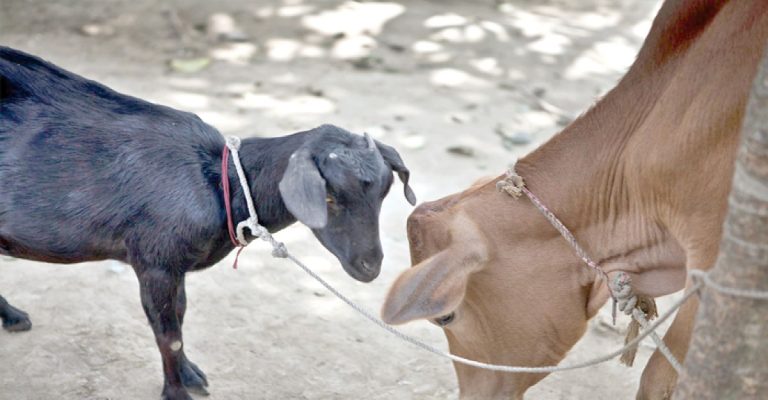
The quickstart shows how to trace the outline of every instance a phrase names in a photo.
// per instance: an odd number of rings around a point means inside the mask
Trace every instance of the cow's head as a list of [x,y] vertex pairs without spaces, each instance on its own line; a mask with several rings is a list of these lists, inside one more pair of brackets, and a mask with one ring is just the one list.
[[393,182],[393,172],[397,173],[404,186],[405,197],[413,205],[417,200],[408,184],[409,171],[396,150],[367,136],[355,135],[331,125],[323,125],[291,156],[286,170],[279,185],[279,189],[284,203],[293,216],[310,228],[321,243],[338,258],[346,272],[355,279],[365,282],[373,281],[379,274],[383,256],[379,235],[379,216],[381,205]]
[[[390,290],[382,310],[382,318],[389,323],[399,324],[418,319],[428,319],[445,331],[451,352],[460,356],[488,363],[529,366],[546,366],[558,363],[583,333],[588,319],[607,298],[603,293],[591,307],[588,300],[596,298],[593,292],[594,276],[581,266],[566,243],[528,201],[516,201],[496,191],[492,182],[440,200],[420,205],[408,219],[408,231],[413,267],[401,274]],[[546,375],[542,374],[513,374],[487,371],[455,363],[462,398],[521,398],[524,391]]]

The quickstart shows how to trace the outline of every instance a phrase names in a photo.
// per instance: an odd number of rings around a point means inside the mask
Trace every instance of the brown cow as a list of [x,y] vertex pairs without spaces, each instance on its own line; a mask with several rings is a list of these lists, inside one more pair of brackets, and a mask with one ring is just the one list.
[[[517,163],[516,170],[530,187],[573,232],[582,246],[612,277],[620,271],[630,274],[634,293],[655,297],[675,292],[686,286],[686,268],[708,269],[714,264],[719,245],[743,114],[752,82],[768,36],[768,3],[764,0],[669,0],[663,5],[633,66],[616,87],[589,111],[540,148]],[[442,324],[453,354],[495,364],[542,366],[557,364],[584,333],[587,322],[609,298],[604,284],[581,262],[569,245],[525,197],[515,200],[495,188],[500,177],[436,201],[423,204],[409,217],[408,232],[414,266],[395,281],[382,310],[383,319],[396,324],[423,318]],[[462,398],[521,398],[526,390],[546,375],[496,373],[455,364]],[[643,373],[638,399],[662,399],[670,397],[677,379],[675,371],[658,352],[653,355]],[[698,302],[691,300],[681,309],[664,339],[679,359],[685,357]]]

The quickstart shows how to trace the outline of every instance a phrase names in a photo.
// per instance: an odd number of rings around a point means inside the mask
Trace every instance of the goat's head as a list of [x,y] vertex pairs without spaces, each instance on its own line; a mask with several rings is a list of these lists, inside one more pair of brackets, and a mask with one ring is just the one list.
[[405,197],[411,204],[415,204],[416,199],[408,183],[409,171],[395,149],[365,136],[355,135],[334,126],[323,125],[292,155],[279,186],[281,195],[288,210],[300,221],[309,227],[321,243],[338,258],[346,272],[355,279],[365,282],[373,281],[379,274],[383,256],[379,235],[379,215],[382,201],[388,193],[393,181],[393,172],[397,173],[404,186]]

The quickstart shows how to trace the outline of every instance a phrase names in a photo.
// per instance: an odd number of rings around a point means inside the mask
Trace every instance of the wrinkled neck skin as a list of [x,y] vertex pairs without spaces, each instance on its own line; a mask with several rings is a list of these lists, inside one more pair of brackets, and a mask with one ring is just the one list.
[[[516,170],[530,188],[572,231],[580,244],[610,275],[622,270],[630,274],[635,293],[656,297],[684,288],[686,267],[707,268],[714,263],[726,208],[743,114],[767,33],[766,6],[757,2],[737,1],[726,4],[709,4],[710,12],[685,20],[682,2],[668,2],[661,10],[635,64],[614,90],[556,137],[517,163]],[[461,193],[429,204],[433,210],[451,215],[462,213],[477,225],[489,250],[488,263],[469,280],[465,300],[457,312],[467,320],[445,329],[452,353],[493,363],[539,366],[556,365],[583,334],[588,320],[610,298],[604,284],[581,262],[566,242],[524,195],[517,200],[495,190],[499,177]],[[546,375],[493,373],[455,364],[462,399],[522,398],[524,392]],[[724,48],[722,43],[738,44]]]

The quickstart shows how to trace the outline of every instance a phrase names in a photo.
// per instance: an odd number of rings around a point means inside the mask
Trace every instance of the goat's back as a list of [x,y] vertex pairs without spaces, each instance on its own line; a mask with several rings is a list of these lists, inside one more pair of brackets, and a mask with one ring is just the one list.
[[177,227],[212,227],[219,222],[217,183],[219,156],[224,146],[224,139],[217,131],[194,115],[118,93],[100,84],[64,70],[37,57],[5,47],[0,47],[0,171],[0,238],[8,243],[27,246],[27,253],[54,253],[78,262],[81,254],[101,254],[109,258],[121,258],[126,240],[131,236],[150,237],[145,233],[138,236],[137,231],[171,231]]

